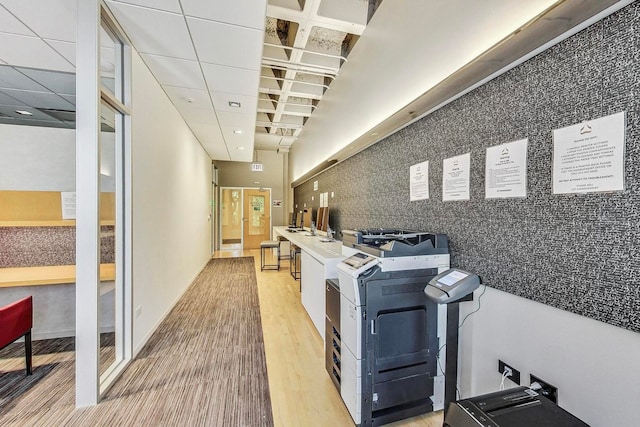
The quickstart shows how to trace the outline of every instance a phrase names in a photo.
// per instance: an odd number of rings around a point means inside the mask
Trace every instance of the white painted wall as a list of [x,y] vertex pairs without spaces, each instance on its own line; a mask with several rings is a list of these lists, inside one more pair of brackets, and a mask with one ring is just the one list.
[[0,190],[31,191],[75,191],[75,130],[0,124]]
[[[521,384],[528,386],[530,372],[558,387],[560,406],[577,416],[593,427],[636,427],[640,425],[640,414],[636,405],[640,400],[640,334],[493,289],[489,287],[481,300],[481,310],[469,317],[460,331],[460,387],[463,398],[498,390],[501,378],[497,370],[499,358],[521,372]],[[475,302],[461,304],[461,318],[477,307],[478,289]]]
[[[0,190],[23,191],[75,191],[75,129],[68,129],[0,124]],[[103,191],[111,192],[115,191],[115,181],[113,175],[115,164],[115,143],[114,132],[102,132],[101,151],[101,157],[102,187]]]
[[[210,224],[208,216],[212,177],[210,159],[142,61],[138,54],[134,53],[132,60],[132,184],[133,210],[133,304],[134,312],[133,349],[136,354],[157,326],[201,270],[210,257]],[[136,318],[135,309],[142,306],[142,314]]]

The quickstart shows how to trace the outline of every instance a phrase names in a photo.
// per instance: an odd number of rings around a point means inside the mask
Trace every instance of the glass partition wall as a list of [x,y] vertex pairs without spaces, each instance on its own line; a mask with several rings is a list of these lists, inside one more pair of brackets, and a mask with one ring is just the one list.
[[76,406],[86,406],[96,404],[130,359],[132,352],[131,280],[130,139],[129,96],[130,78],[130,50],[126,37],[102,2],[92,0],[78,2],[77,76],[76,186],[77,190],[76,287]]
[[[104,392],[115,378],[127,359],[131,358],[131,348],[127,349],[127,342],[130,342],[131,323],[130,319],[131,305],[129,296],[131,288],[130,280],[126,280],[125,268],[130,269],[130,261],[127,257],[130,245],[126,245],[128,231],[126,213],[129,209],[128,193],[129,181],[127,172],[129,161],[128,115],[127,70],[128,61],[125,37],[110,15],[104,9],[101,15],[99,61],[100,89],[99,175],[100,191],[100,245],[100,270],[98,316],[99,324],[98,328],[100,351],[99,363],[100,381],[100,394]],[[107,273],[113,270],[113,276]]]

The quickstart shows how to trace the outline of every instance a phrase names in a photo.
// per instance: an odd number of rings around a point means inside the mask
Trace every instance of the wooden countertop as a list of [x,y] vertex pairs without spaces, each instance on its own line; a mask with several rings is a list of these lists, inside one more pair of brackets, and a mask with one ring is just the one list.
[[[76,279],[75,270],[75,265],[65,265],[61,266],[49,266],[29,267],[7,268],[0,268],[0,288],[24,286],[31,286],[75,283]],[[111,263],[100,265],[100,281],[106,281],[115,280],[115,264]]]

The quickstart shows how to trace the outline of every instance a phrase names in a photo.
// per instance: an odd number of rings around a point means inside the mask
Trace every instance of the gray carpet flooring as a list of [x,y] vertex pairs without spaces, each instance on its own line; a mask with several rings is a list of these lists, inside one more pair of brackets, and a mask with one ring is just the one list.
[[87,426],[269,426],[273,424],[253,257],[211,260],[153,335],[140,353],[111,388],[101,403],[95,407],[75,409],[73,340],[65,339],[34,343],[34,376],[25,378],[20,348],[8,347],[0,353],[0,425]]

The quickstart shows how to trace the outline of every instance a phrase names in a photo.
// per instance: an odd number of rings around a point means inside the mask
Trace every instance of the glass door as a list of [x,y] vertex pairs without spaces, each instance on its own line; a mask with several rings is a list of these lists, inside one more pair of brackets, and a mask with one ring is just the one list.
[[262,241],[270,239],[271,231],[271,189],[233,188],[222,188],[221,193],[220,212],[221,234],[221,249],[252,249],[259,248]]
[[244,189],[243,243],[244,249],[254,249],[259,248],[262,241],[270,239],[271,215],[271,205],[270,190],[266,189]]
[[221,236],[221,249],[238,248],[242,247],[242,188],[222,188],[222,194],[220,208]]

